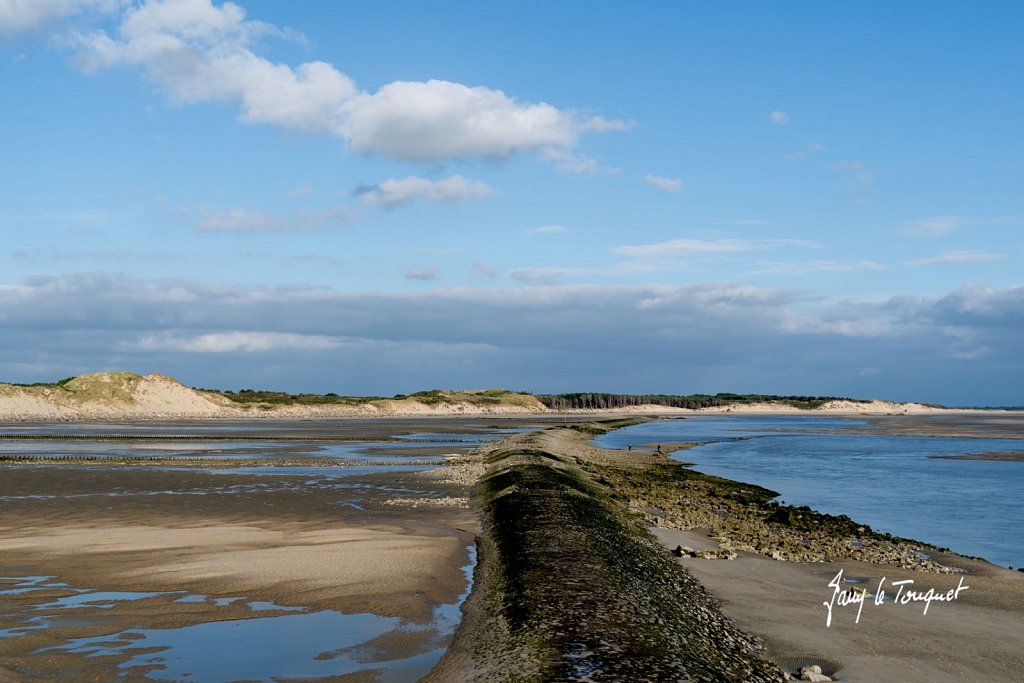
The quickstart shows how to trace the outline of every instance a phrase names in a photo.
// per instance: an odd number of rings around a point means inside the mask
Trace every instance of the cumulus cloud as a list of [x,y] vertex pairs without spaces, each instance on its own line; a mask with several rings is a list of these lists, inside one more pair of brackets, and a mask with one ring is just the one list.
[[580,124],[572,115],[545,103],[534,104],[518,102],[501,91],[439,80],[424,82],[396,82],[383,86],[374,94],[361,94],[349,103],[340,129],[353,149],[360,152],[375,153],[406,161],[431,162],[449,158],[480,156],[504,157],[517,152],[550,148],[567,148],[573,146],[581,131]]
[[406,279],[414,280],[427,281],[436,280],[440,274],[440,269],[436,266],[424,266],[422,267],[413,267],[408,269],[405,275]]
[[769,115],[769,120],[774,124],[783,126],[788,124],[790,120],[789,116],[785,111],[774,110]]
[[932,257],[913,260],[908,262],[911,265],[923,266],[961,264],[968,263],[980,263],[996,261],[1007,257],[1003,254],[972,250],[965,251],[950,251]]
[[36,30],[55,21],[90,11],[110,12],[125,4],[124,0],[0,0],[0,38],[14,36]]
[[492,195],[495,191],[493,187],[480,181],[471,180],[460,175],[454,175],[444,179],[435,181],[415,176],[410,176],[403,179],[389,179],[375,186],[361,187],[356,190],[364,204],[385,208],[393,208],[417,199],[423,199],[432,202],[457,203],[476,200]]
[[257,39],[269,35],[293,38],[295,34],[265,23],[247,19],[244,9],[230,1],[216,7],[208,0],[147,1],[126,11],[115,36],[102,31],[79,36],[77,62],[84,71],[93,72],[118,66],[139,66],[173,103],[225,102],[237,106],[243,121],[278,125],[295,130],[340,136],[355,152],[380,155],[404,161],[429,163],[473,157],[503,158],[522,152],[560,153],[572,160],[571,150],[583,134],[626,130],[629,122],[584,115],[546,103],[522,102],[496,89],[433,79],[423,82],[398,81],[383,85],[375,93],[360,89],[352,79],[332,65],[319,60],[295,66],[272,62],[254,51]]
[[655,187],[670,193],[679,193],[683,187],[682,181],[677,178],[670,178],[657,176],[648,174],[644,177],[644,182]]

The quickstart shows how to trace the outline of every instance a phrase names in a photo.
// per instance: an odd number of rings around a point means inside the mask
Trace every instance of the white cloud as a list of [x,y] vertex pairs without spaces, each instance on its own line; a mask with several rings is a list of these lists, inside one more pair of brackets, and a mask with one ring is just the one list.
[[309,187],[300,187],[288,191],[286,194],[287,198],[294,199],[308,197],[314,195],[314,190]]
[[810,246],[806,242],[795,240],[764,240],[730,239],[704,240],[700,239],[677,239],[663,242],[643,245],[622,246],[613,248],[613,252],[635,258],[661,258],[694,255],[729,254],[771,249],[781,246]]
[[670,178],[657,176],[649,174],[644,177],[644,182],[655,187],[670,193],[679,193],[683,187],[682,181],[677,178]]
[[910,221],[904,232],[908,234],[922,236],[936,236],[946,234],[956,230],[964,224],[965,218],[961,216],[953,215],[941,215],[932,217]]
[[392,208],[406,203],[417,198],[432,202],[458,203],[480,199],[492,195],[495,191],[493,187],[483,182],[468,179],[460,175],[455,175],[442,180],[435,181],[415,176],[410,176],[404,179],[389,179],[375,186],[357,189],[357,193],[361,195],[361,201],[366,204],[383,208]]
[[435,266],[425,266],[421,267],[417,267],[409,268],[405,275],[405,279],[425,281],[436,280],[440,274],[439,268]]
[[232,331],[187,336],[181,336],[167,333],[152,334],[141,337],[137,342],[123,344],[122,350],[137,350],[150,351],[161,350],[194,353],[216,353],[265,352],[283,350],[325,350],[337,348],[343,344],[339,340],[324,335],[269,332],[254,332]]
[[1006,255],[989,252],[966,250],[968,251],[951,251],[932,257],[913,260],[908,262],[911,265],[924,266],[990,262],[1005,259]]
[[430,162],[451,158],[482,156],[504,157],[522,151],[573,147],[580,132],[579,124],[572,115],[545,103],[521,104],[500,91],[439,80],[424,82],[396,82],[383,86],[374,94],[361,94],[347,104],[347,115],[340,128],[354,151],[380,154],[405,161]]
[[219,211],[207,209],[203,209],[197,226],[202,230],[215,231],[219,230],[224,231],[242,232],[272,230],[287,230],[290,226],[286,217],[279,214],[235,208],[227,211]]
[[293,215],[287,214],[238,208],[222,211],[207,208],[201,209],[197,225],[201,230],[208,231],[246,232],[267,231],[312,230],[322,229],[332,224],[339,224],[351,219],[352,215],[341,206],[330,211],[320,212],[303,211]]
[[838,172],[847,174],[851,185],[855,189],[865,189],[873,183],[874,179],[874,175],[861,161],[841,161],[830,165],[828,169]]
[[124,4],[123,0],[0,0],[0,37],[7,37],[30,32],[58,20],[94,10],[105,12],[113,11],[119,6]]
[[587,132],[605,133],[606,132],[620,132],[629,130],[633,128],[637,125],[636,121],[616,119],[609,119],[599,116],[594,116],[580,124],[580,129]]
[[813,260],[802,262],[776,261],[765,262],[762,268],[757,271],[758,273],[773,274],[795,275],[819,272],[837,272],[844,273],[868,271],[878,271],[887,270],[887,266],[871,261],[864,260],[857,262],[848,263],[824,260]]
[[560,284],[567,278],[595,277],[600,278],[628,276],[660,270],[660,267],[637,261],[629,261],[602,267],[580,267],[558,266],[524,267],[509,271],[509,277],[524,284],[550,286]]
[[544,150],[542,156],[546,160],[555,164],[555,170],[573,175],[612,176],[620,174],[622,170],[617,167],[603,166],[594,159],[585,155],[580,155],[563,148],[548,147]]
[[531,234],[555,234],[567,232],[567,227],[561,225],[553,224],[551,225],[546,225],[533,228],[524,231]]
[[[79,37],[78,63],[87,73],[121,65],[140,66],[173,103],[225,102],[237,105],[243,121],[279,125],[296,130],[340,136],[356,152],[381,155],[404,161],[428,163],[471,157],[503,158],[517,153],[558,151],[568,155],[582,134],[627,130],[630,122],[581,115],[546,103],[521,102],[499,90],[439,80],[420,82],[398,81],[381,86],[376,92],[361,91],[349,77],[330,64],[316,60],[294,67],[270,61],[252,51],[255,38],[267,35],[290,37],[296,35],[262,22],[247,20],[243,8],[229,2],[217,7],[208,0],[180,0],[176,2],[147,1],[125,12],[116,37],[101,31]],[[563,163],[568,167],[574,166],[570,155]],[[574,164],[589,165],[585,159]]]
[[769,120],[774,124],[779,125],[787,125],[790,120],[789,115],[785,112],[777,110],[771,112],[769,116]]
[[1014,216],[985,217],[954,215],[947,215],[935,216],[909,221],[904,226],[901,232],[906,235],[928,237],[942,235],[968,228],[997,225],[1012,225],[1020,222]]

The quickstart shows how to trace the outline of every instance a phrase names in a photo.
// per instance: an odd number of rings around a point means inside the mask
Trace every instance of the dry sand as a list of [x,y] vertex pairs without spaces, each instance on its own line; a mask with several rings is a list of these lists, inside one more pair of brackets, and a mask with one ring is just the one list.
[[395,524],[378,528],[359,527],[270,529],[251,524],[233,524],[211,519],[201,527],[129,525],[83,526],[73,523],[56,528],[0,529],[0,549],[5,567],[20,566],[45,574],[53,573],[69,584],[121,591],[157,591],[182,590],[213,596],[253,595],[282,605],[313,606],[351,612],[365,612],[427,620],[432,605],[454,602],[463,588],[462,576],[451,568],[465,563],[468,535]]
[[[1021,680],[1024,662],[1024,574],[976,562],[963,561],[973,570],[963,578],[967,587],[953,603],[932,603],[927,614],[923,614],[923,603],[865,605],[857,624],[855,606],[835,607],[832,624],[827,628],[825,601],[830,600],[834,589],[827,586],[842,568],[845,578],[864,579],[860,584],[843,583],[844,589],[861,585],[873,591],[884,576],[889,594],[893,594],[892,582],[913,578],[916,589],[944,591],[958,587],[959,577],[928,575],[854,561],[811,563],[780,562],[743,552],[737,560],[703,560],[684,556],[678,561],[721,601],[723,611],[741,628],[763,640],[768,656],[789,671],[805,665],[820,664],[825,674],[835,673],[834,680],[854,683],[892,680],[908,683],[952,683]],[[681,545],[697,549],[718,547],[699,531],[652,530],[668,549]]]

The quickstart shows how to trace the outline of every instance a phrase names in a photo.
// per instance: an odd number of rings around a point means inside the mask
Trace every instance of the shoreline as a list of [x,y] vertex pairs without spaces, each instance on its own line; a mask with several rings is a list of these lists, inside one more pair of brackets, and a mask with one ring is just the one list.
[[[814,664],[843,681],[899,680],[920,683],[972,680],[1009,680],[1024,667],[1016,637],[1024,628],[1024,574],[907,539],[882,538],[888,545],[927,549],[934,564],[901,562],[889,564],[854,559],[865,554],[852,549],[810,562],[738,546],[719,534],[696,528],[684,530],[648,526],[666,552],[676,551],[674,560],[702,584],[729,620],[764,643],[764,655],[789,673]],[[508,439],[492,449],[516,445],[525,453],[537,453],[546,466],[562,467],[546,460],[551,457],[577,469],[617,499],[622,510],[642,515],[648,522],[665,520],[648,512],[654,500],[631,498],[630,479],[637,486],[631,491],[650,491],[649,472],[661,469],[686,470],[683,465],[654,452],[600,449],[588,441],[606,427],[593,424],[567,429],[551,429],[526,437]],[[487,553],[481,554],[482,574],[464,608],[467,618],[431,680],[487,680],[479,671],[495,671],[494,650],[506,642],[483,626],[497,599],[487,579]],[[829,583],[841,569],[850,581],[841,584],[844,590],[877,581],[913,581],[924,589],[949,590],[962,581],[969,586],[954,603],[931,605],[931,612],[888,604],[868,609],[863,623],[854,624],[851,611],[838,609],[834,623],[826,628],[823,600],[830,597]],[[814,521],[833,520],[829,533],[851,532],[860,536],[873,533],[849,519],[811,513]],[[755,485],[701,476],[733,489],[756,490]],[[711,502],[724,500],[716,494],[692,506],[710,508]],[[574,599],[585,605],[591,594],[574,594]],[[485,528],[482,544],[485,548],[493,531]],[[620,477],[610,476],[616,468],[623,471]]]

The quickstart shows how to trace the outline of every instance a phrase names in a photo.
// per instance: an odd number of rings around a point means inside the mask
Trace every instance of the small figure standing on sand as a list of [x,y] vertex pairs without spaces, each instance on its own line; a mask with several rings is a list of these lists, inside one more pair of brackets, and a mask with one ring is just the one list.
[[627,451],[631,452],[632,448],[631,444],[628,444],[627,447]]
[[657,453],[659,453],[659,455],[662,451],[661,450],[661,446],[659,443],[656,448]]

